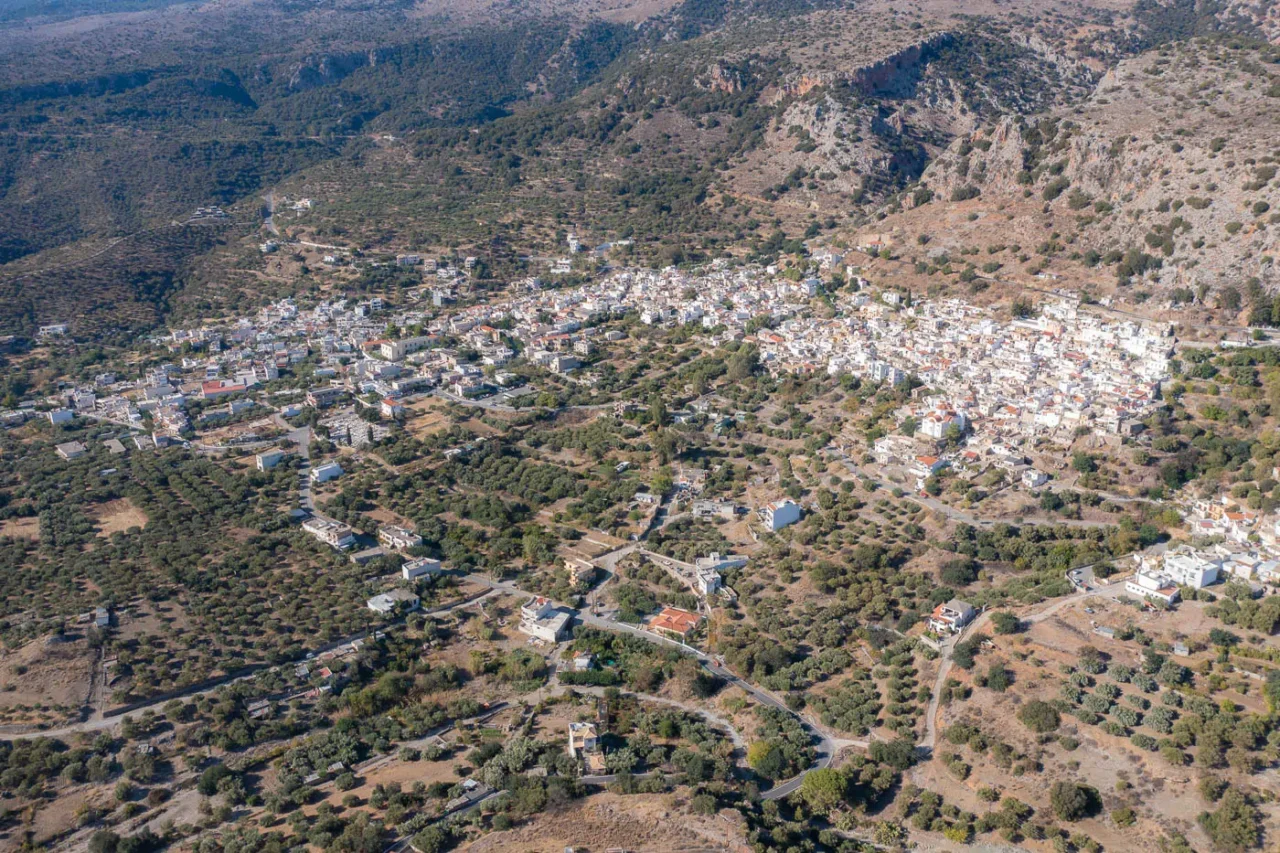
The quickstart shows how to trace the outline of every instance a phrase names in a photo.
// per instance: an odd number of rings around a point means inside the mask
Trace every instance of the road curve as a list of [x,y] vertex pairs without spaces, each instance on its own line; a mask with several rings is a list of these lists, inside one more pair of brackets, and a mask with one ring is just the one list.
[[[819,727],[791,709],[773,694],[746,681],[716,662],[714,658],[699,650],[629,624],[594,615],[586,611],[579,611],[576,618],[583,624],[604,630],[629,634],[654,644],[672,648],[697,659],[704,669],[747,693],[762,705],[778,709],[793,717],[809,734],[815,750],[815,758],[812,765],[795,777],[779,784],[762,794],[762,799],[771,800],[784,798],[799,788],[805,775],[813,770],[830,767],[838,748],[835,740]],[[498,581],[479,575],[467,575],[465,580],[518,596],[532,595],[510,583]]]
[[[942,643],[941,660],[926,713],[926,729],[924,737],[917,746],[918,750],[931,752],[936,747],[937,733],[936,717],[939,709],[941,692],[954,664],[950,654],[956,643],[966,636],[975,636],[987,624],[993,611],[986,610],[959,634]],[[1072,603],[1091,597],[1114,598],[1124,593],[1124,584],[1113,583],[1106,587],[1079,591],[1064,597],[1050,599],[1043,609],[1019,618],[1022,624],[1027,626],[1037,624],[1053,616]],[[1125,555],[1110,562],[1118,562],[1132,555]],[[1078,568],[1085,569],[1092,568],[1092,564]]]

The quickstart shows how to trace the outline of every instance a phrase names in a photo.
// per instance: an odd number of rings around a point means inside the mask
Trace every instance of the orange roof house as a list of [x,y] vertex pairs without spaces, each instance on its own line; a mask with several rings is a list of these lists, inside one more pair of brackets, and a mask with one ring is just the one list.
[[682,638],[687,636],[701,621],[700,615],[681,609],[670,607],[665,607],[649,622],[649,627],[654,630],[677,634]]

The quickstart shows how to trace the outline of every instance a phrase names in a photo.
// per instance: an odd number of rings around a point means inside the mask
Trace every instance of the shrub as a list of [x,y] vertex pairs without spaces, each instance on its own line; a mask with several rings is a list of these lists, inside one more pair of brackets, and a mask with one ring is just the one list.
[[1174,722],[1177,717],[1176,712],[1169,708],[1163,707],[1156,707],[1147,712],[1144,718],[1144,724],[1157,733],[1168,734],[1172,732]]
[[1141,715],[1137,711],[1127,707],[1118,707],[1114,712],[1115,720],[1124,727],[1133,727],[1138,725],[1141,719]]
[[986,679],[987,687],[997,692],[1005,692],[1013,682],[1013,673],[1000,663],[992,663],[989,668]]
[[1211,813],[1200,814],[1199,822],[1216,846],[1230,853],[1240,853],[1258,847],[1261,842],[1261,814],[1238,790],[1230,789],[1223,795],[1218,809]]
[[785,756],[777,744],[770,741],[756,741],[751,744],[748,750],[748,764],[758,773],[767,778],[774,779],[780,778],[786,772],[786,763]]
[[413,849],[421,853],[441,853],[449,848],[453,840],[450,831],[440,824],[435,824],[423,830],[413,837],[412,842]]
[[1102,723],[1101,729],[1108,734],[1118,737],[1123,737],[1127,735],[1127,730],[1123,725],[1118,722],[1111,720],[1107,720]]
[[1140,733],[1136,733],[1131,736],[1131,742],[1137,747],[1144,750],[1151,751],[1155,750],[1158,745],[1158,741],[1154,738],[1148,735]]
[[1113,664],[1108,667],[1108,673],[1111,678],[1120,683],[1128,683],[1132,680],[1134,673],[1133,669],[1122,664]]
[[1070,185],[1069,179],[1060,176],[1047,183],[1041,195],[1045,201],[1052,201],[1059,197]]
[[1038,733],[1045,733],[1053,731],[1059,727],[1061,720],[1059,713],[1051,704],[1038,700],[1034,700],[1022,706],[1017,713],[1018,719],[1031,730]]
[[978,578],[978,565],[976,561],[966,558],[950,560],[943,565],[940,572],[940,579],[942,583],[951,586],[964,586],[972,583]]
[[846,778],[840,771],[828,767],[811,771],[805,776],[800,787],[800,794],[814,812],[820,814],[827,813],[844,801],[848,785]]
[[981,642],[981,637],[974,637],[956,644],[952,651],[952,659],[955,664],[966,670],[971,670],[975,664],[975,657]]
[[1228,787],[1226,782],[1218,777],[1210,776],[1204,776],[1199,783],[1199,791],[1206,801],[1211,802],[1216,802],[1220,800]]
[[214,796],[218,791],[218,783],[223,779],[232,775],[232,771],[223,764],[217,764],[208,768],[201,773],[197,783],[197,791],[204,796]]
[[1019,619],[1012,614],[1005,611],[998,611],[992,614],[991,620],[996,634],[1006,635],[1015,633],[1019,630],[1021,623]]
[[1100,806],[1100,797],[1095,789],[1070,781],[1061,780],[1054,783],[1050,791],[1050,800],[1054,812],[1059,819],[1067,821],[1076,821],[1095,814]]
[[876,741],[871,744],[869,752],[871,758],[878,763],[887,764],[899,770],[906,770],[915,763],[915,754],[914,741],[906,739],[899,738],[889,742]]

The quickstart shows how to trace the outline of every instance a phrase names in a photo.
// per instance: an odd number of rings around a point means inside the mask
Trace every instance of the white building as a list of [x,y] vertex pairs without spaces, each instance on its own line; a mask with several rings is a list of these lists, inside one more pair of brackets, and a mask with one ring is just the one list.
[[46,416],[51,424],[55,425],[59,425],[71,422],[74,418],[74,412],[72,409],[63,407],[54,409],[47,412]]
[[568,752],[571,757],[578,758],[584,754],[598,751],[599,747],[598,731],[595,723],[587,722],[570,722],[568,726]]
[[722,576],[718,571],[706,569],[700,569],[694,573],[693,586],[697,593],[704,596],[708,596],[716,593],[722,587]]
[[328,462],[311,469],[310,478],[313,483],[324,483],[338,478],[342,476],[344,472],[340,465],[336,462]]
[[55,449],[59,456],[65,459],[70,460],[78,458],[84,455],[87,451],[86,445],[78,441],[73,441],[57,444]]
[[555,644],[564,636],[572,614],[558,608],[549,600],[543,597],[535,596],[521,606],[521,618],[519,630],[533,637]]
[[1178,585],[1199,589],[1217,582],[1220,576],[1222,565],[1220,561],[1207,559],[1193,552],[1178,552],[1165,556],[1162,569],[1162,573]]
[[406,580],[412,581],[420,577],[439,574],[443,569],[442,562],[427,557],[407,562],[401,567],[402,577]]
[[925,479],[932,476],[947,466],[947,462],[940,458],[928,455],[919,455],[914,458],[911,464],[909,473],[921,479]]
[[381,615],[388,615],[400,610],[416,610],[420,604],[420,597],[408,590],[394,589],[389,592],[373,596],[366,601],[369,609]]
[[722,555],[717,552],[712,552],[709,556],[698,558],[695,562],[695,566],[699,570],[722,572],[729,569],[744,567],[748,562],[748,557],[740,555]]
[[938,633],[955,633],[960,631],[973,620],[976,612],[972,605],[957,599],[953,599],[943,604],[939,604],[931,614],[928,624],[929,629]]
[[1172,579],[1163,574],[1147,571],[1140,571],[1124,584],[1126,591],[1145,599],[1157,600],[1167,604],[1172,604],[1179,600],[1180,595],[1178,586]]
[[1022,485],[1026,488],[1037,488],[1049,481],[1049,475],[1034,468],[1028,468],[1023,471],[1021,479]]
[[255,461],[257,470],[262,471],[270,470],[277,466],[285,457],[286,453],[279,449],[273,449],[256,454]]
[[919,431],[928,437],[935,440],[940,441],[946,438],[948,429],[954,427],[962,432],[967,428],[968,422],[963,414],[948,410],[939,410],[926,415],[920,422]]
[[580,367],[581,363],[576,356],[568,355],[557,355],[549,360],[547,366],[553,373],[560,374],[564,374]]
[[775,532],[798,521],[801,516],[801,507],[790,499],[784,499],[769,504],[759,510],[759,515],[766,529]]
[[381,356],[388,361],[401,361],[408,355],[426,349],[432,343],[433,338],[425,336],[418,336],[392,341],[383,341],[379,347]]
[[320,541],[340,550],[345,550],[355,545],[356,541],[354,533],[351,527],[339,521],[317,517],[313,517],[303,522],[302,528]]
[[692,502],[691,511],[694,518],[701,519],[712,519],[717,518],[727,520],[733,520],[736,516],[737,509],[734,503],[730,501],[702,500]]
[[422,537],[412,530],[394,525],[385,525],[379,528],[377,536],[380,543],[388,548],[402,550],[422,545],[423,541]]

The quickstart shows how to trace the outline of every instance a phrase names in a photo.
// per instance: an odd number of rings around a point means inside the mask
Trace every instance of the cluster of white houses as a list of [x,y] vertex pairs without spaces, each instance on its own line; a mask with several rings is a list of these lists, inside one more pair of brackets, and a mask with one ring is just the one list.
[[[1179,600],[1182,588],[1198,590],[1221,581],[1234,581],[1249,584],[1255,595],[1280,585],[1280,551],[1273,538],[1270,543],[1258,542],[1244,545],[1227,541],[1198,547],[1185,545],[1157,557],[1135,556],[1136,571],[1126,582],[1126,591],[1147,599],[1172,604]],[[1280,527],[1280,520],[1274,525]]]
[[[1082,427],[1111,434],[1131,432],[1158,401],[1159,384],[1167,375],[1171,345],[1169,325],[1106,320],[1066,300],[1048,303],[1039,317],[1000,322],[979,308],[959,300],[919,300],[909,306],[892,291],[875,298],[868,289],[840,299],[835,319],[810,317],[805,307],[820,285],[816,280],[792,281],[767,268],[748,266],[733,268],[715,264],[703,272],[622,270],[576,289],[545,291],[533,284],[508,301],[463,309],[446,322],[455,331],[462,329],[479,344],[493,344],[493,322],[509,322],[509,333],[538,358],[589,343],[587,325],[598,318],[635,310],[643,323],[696,324],[722,331],[724,338],[755,341],[768,368],[777,372],[851,374],[873,381],[900,384],[912,377],[945,395],[945,408],[919,412],[919,430],[925,436],[940,440],[952,429],[974,428],[997,437],[1065,436]],[[747,331],[765,316],[771,327]]]
[[1185,502],[1184,522],[1192,542],[1155,557],[1137,555],[1135,575],[1125,583],[1128,592],[1171,605],[1179,599],[1181,588],[1199,589],[1218,582],[1231,580],[1252,585],[1255,593],[1280,587],[1280,516],[1267,516],[1258,511],[1241,507],[1226,495],[1210,499],[1191,499]]
[[1223,561],[1215,556],[1187,548],[1183,548],[1150,558],[1140,555],[1135,557],[1137,568],[1133,576],[1124,582],[1126,591],[1145,599],[1171,604],[1179,600],[1181,587],[1198,590],[1219,581],[1222,573]]
[[[632,311],[649,324],[699,324],[721,339],[755,342],[764,365],[773,372],[846,374],[897,385],[913,378],[938,394],[903,407],[898,420],[914,419],[920,439],[937,443],[965,431],[985,437],[998,461],[997,447],[1023,445],[1038,438],[1070,435],[1082,428],[1113,434],[1131,433],[1155,403],[1168,368],[1169,328],[1136,322],[1109,322],[1064,300],[1047,304],[1039,317],[1003,322],[960,300],[908,300],[892,291],[874,295],[868,287],[838,299],[835,318],[812,317],[807,306],[822,284],[816,279],[798,279],[774,268],[716,262],[701,271],[623,269],[576,288],[544,289],[535,278],[517,284],[508,298],[439,312],[454,296],[438,287],[409,292],[404,303],[393,308],[380,299],[323,301],[306,310],[287,299],[226,324],[174,331],[152,342],[170,347],[179,362],[152,368],[135,381],[103,373],[90,386],[67,388],[51,400],[50,420],[66,422],[83,413],[142,431],[149,413],[153,437],[185,435],[192,428],[184,409],[195,397],[244,410],[257,390],[277,379],[282,368],[313,358],[314,385],[282,414],[298,413],[301,404],[324,410],[354,396],[376,395],[391,418],[403,410],[399,398],[437,388],[462,396],[482,396],[496,386],[521,384],[504,368],[518,356],[560,374],[581,369],[602,344],[623,334],[595,330],[595,322]],[[395,339],[385,337],[389,323],[416,333]],[[791,510],[785,510],[765,525],[780,530]],[[322,478],[341,473],[327,468],[312,475]],[[932,455],[915,451],[907,459]]]

